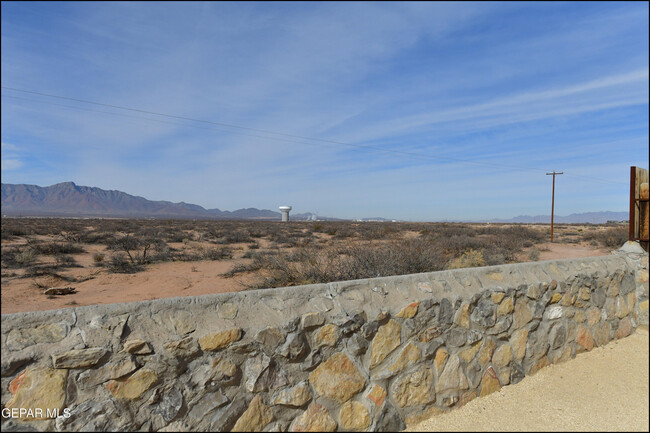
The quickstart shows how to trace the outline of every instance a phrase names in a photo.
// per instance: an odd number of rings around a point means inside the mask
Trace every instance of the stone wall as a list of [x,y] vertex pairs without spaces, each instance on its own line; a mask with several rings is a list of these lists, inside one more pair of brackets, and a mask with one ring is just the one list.
[[43,431],[336,431],[398,431],[408,424],[462,405],[530,375],[549,364],[566,361],[577,354],[630,334],[648,313],[648,256],[630,247],[611,256],[477,268],[296,287],[6,315],[2,315],[2,413],[31,408],[20,420],[3,418],[3,432],[31,428]]

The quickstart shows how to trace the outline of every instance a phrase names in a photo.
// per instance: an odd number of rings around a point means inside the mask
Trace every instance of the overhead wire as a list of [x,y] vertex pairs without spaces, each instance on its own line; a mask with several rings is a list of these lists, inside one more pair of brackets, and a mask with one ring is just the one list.
[[[489,163],[450,157],[390,149],[369,145],[345,143],[340,141],[309,137],[237,125],[163,113],[75,98],[5,86],[1,86],[2,89],[77,102],[152,115],[213,125],[300,139],[343,146],[380,151],[420,158],[457,162],[466,164],[498,168],[505,168],[518,171],[526,171],[533,170],[543,172],[549,171],[540,168],[517,166],[495,163]],[[137,116],[131,116],[123,114],[79,107],[67,106],[44,101],[31,100],[9,95],[1,95],[11,98],[81,110],[134,118],[151,121],[211,130],[279,141],[301,144],[313,145],[318,144],[301,141],[289,140],[282,138],[265,136],[213,128],[201,128],[196,125],[166,121]],[[564,172],[567,176],[614,184],[625,184],[627,183],[588,176],[578,175]]]

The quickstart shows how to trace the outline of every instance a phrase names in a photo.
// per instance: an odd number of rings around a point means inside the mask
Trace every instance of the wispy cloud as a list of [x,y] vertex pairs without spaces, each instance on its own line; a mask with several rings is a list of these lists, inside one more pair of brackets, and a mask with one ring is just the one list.
[[[68,180],[158,199],[189,202],[224,209],[255,206],[273,208],[281,202],[292,204],[297,211],[308,210],[341,217],[376,215],[408,219],[464,218],[478,208],[484,218],[547,213],[546,170],[557,169],[567,172],[558,204],[570,212],[626,208],[619,193],[631,166],[648,164],[648,5],[644,3],[463,3],[413,2],[345,3],[167,2],[67,3],[56,6],[5,1],[2,6],[2,84],[6,86],[269,131],[323,139],[327,142],[164,117],[2,90],[2,182],[44,184]],[[582,175],[607,180],[594,188]]]

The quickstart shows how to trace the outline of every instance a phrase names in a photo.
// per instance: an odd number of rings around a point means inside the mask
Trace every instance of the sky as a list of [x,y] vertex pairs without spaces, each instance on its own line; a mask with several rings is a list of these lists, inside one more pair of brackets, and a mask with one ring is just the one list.
[[552,176],[545,174],[556,170],[555,214],[628,210],[630,165],[648,168],[649,118],[649,13],[647,2],[206,2],[1,2],[1,181],[46,186],[68,181],[139,196],[229,210],[252,207],[275,210],[281,205],[293,205],[293,211],[342,218],[384,217],[410,221],[472,220],[551,213]]

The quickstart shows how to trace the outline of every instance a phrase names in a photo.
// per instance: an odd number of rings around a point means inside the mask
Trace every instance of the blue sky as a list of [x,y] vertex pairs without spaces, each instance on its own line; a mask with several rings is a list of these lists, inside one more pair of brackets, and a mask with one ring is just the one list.
[[[182,201],[225,210],[252,207],[272,209],[287,203],[296,211],[346,218],[379,216],[414,221],[460,220],[550,214],[551,178],[545,172],[564,171],[556,180],[555,212],[559,215],[603,210],[626,211],[629,205],[629,166],[648,167],[649,113],[649,14],[647,2],[444,3],[440,2],[252,2],[115,2],[1,2],[2,182],[46,186],[65,181],[122,191],[154,200]],[[210,122],[197,122],[11,90],[18,89]]]

